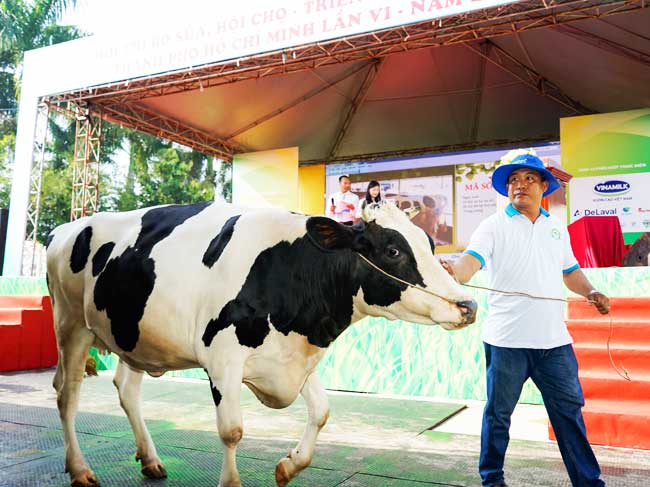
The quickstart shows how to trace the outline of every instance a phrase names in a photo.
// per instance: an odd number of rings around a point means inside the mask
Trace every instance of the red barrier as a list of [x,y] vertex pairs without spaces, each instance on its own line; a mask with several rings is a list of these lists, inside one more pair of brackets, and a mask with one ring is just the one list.
[[2,346],[2,352],[0,356],[0,371],[23,370],[51,367],[57,363],[57,350],[53,324],[52,308],[49,296],[0,296],[0,342]]

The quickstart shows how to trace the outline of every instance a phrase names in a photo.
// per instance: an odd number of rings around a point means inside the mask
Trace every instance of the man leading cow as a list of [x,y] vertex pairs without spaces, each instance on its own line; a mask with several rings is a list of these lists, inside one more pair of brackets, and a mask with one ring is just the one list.
[[[578,366],[564,319],[564,305],[560,301],[532,299],[528,297],[491,293],[489,300],[489,312],[483,328],[487,378],[487,400],[483,417],[479,471],[483,486],[506,487],[503,468],[505,455],[509,440],[510,419],[525,381],[530,377],[540,389],[560,450],[573,487],[598,487],[606,485],[600,478],[599,465],[588,442],[581,410],[584,400],[578,377]],[[455,264],[444,264],[464,284],[482,267],[487,267],[490,288],[509,291],[517,291],[540,297],[563,298],[562,281],[571,291],[588,298],[603,315],[609,311],[609,300],[605,295],[595,290],[580,269],[572,251],[566,226],[540,206],[543,198],[559,188],[559,183],[538,157],[531,153],[523,153],[515,156],[510,163],[498,167],[491,178],[495,191],[510,199],[508,207],[483,221],[472,236],[469,246]]]

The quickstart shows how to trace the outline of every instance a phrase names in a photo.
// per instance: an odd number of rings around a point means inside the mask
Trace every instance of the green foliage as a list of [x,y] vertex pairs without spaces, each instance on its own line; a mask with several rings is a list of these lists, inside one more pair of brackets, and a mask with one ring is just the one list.
[[56,25],[56,21],[67,6],[74,5],[76,1],[60,0],[0,0],[0,59],[4,59],[8,52],[12,55],[12,61],[15,65],[19,64],[24,51],[46,46],[73,39],[80,36],[80,32],[73,27]]
[[[21,67],[24,51],[51,45],[80,37],[82,33],[73,27],[56,25],[56,21],[67,6],[76,4],[74,0],[0,0],[0,207],[8,207],[9,203],[11,165],[13,160],[16,128],[16,110],[18,102]],[[57,206],[54,202],[59,200],[59,195],[55,193],[51,201],[46,202],[48,206],[46,210],[48,218]],[[52,167],[52,170],[60,170],[66,165],[59,161],[59,166]],[[54,180],[53,175],[48,172],[48,180]]]
[[129,164],[124,185],[114,193],[113,203],[109,207],[119,211],[124,211],[142,207],[164,204],[192,203],[214,199],[215,172],[212,159],[202,154],[168,142],[164,142],[154,137],[132,131],[126,131],[125,140],[129,147]]
[[[215,172],[212,166],[212,158],[168,142],[164,142],[154,137],[104,122],[100,155],[100,210],[105,211],[126,211],[138,208],[163,204],[189,203],[214,199]],[[71,187],[74,146],[75,122],[58,117],[50,120],[49,129],[52,138],[48,146],[48,163],[43,175],[41,206],[41,217],[39,225],[39,241],[44,242],[49,232],[55,227],[70,220]],[[115,158],[120,149],[128,149],[128,166],[125,177],[119,177],[120,168],[116,167]]]
[[232,163],[222,162],[216,170],[216,186],[221,192],[221,196],[225,202],[232,202]]
[[15,136],[13,131],[2,131],[0,137],[0,208],[8,208],[9,204],[11,187],[10,167],[9,167],[11,159],[13,155],[13,149],[15,142]]
[[71,165],[58,169],[50,167],[45,168],[43,172],[41,202],[39,216],[38,238],[39,242],[44,243],[49,233],[57,226],[70,220],[71,206],[71,191],[72,169]]
[[14,118],[15,111],[17,107],[15,78],[12,72],[2,71],[2,65],[0,61],[0,116],[10,116]]
[[[198,158],[191,152],[186,152],[179,148],[173,147],[161,148],[147,166],[147,171],[139,174],[139,181],[141,188],[139,202],[140,206],[150,206],[160,204],[189,203],[214,199],[214,176],[210,173],[207,178],[200,179],[204,170],[203,166],[204,158]],[[206,174],[211,172],[207,169]]]

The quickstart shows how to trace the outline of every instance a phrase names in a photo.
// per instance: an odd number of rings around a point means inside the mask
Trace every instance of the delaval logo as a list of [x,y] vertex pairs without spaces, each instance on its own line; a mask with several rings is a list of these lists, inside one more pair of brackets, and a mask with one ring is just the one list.
[[617,209],[615,208],[612,208],[608,209],[585,209],[584,212],[584,216],[612,216],[617,215]]
[[597,194],[604,196],[613,196],[620,195],[626,193],[631,190],[630,183],[624,181],[616,180],[609,180],[595,185],[593,191]]

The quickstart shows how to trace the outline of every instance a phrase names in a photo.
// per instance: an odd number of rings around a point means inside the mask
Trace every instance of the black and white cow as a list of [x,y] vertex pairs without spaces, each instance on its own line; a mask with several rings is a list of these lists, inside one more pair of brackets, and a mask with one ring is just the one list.
[[[140,413],[140,387],[144,370],[155,377],[169,370],[203,367],[209,375],[224,455],[219,486],[240,486],[234,453],[243,433],[240,399],[242,381],[267,407],[286,408],[302,393],[309,412],[309,420],[299,445],[276,465],[276,482],[282,487],[311,462],[317,435],[330,414],[326,394],[314,369],[329,345],[351,324],[368,315],[405,320],[428,325],[439,324],[452,331],[475,321],[476,305],[434,258],[433,242],[392,204],[366,210],[363,222],[350,228],[323,217],[310,217],[274,209],[253,210],[222,204],[200,204],[156,207],[123,213],[99,213],[56,228],[48,245],[47,266],[60,357],[54,380],[64,432],[66,463],[72,485],[89,486],[98,484],[78,445],[74,423],[86,356],[91,345],[116,353],[120,359],[114,380],[122,406],[133,428],[143,475],[156,478],[167,475]],[[399,278],[438,294],[442,299],[400,283],[384,275],[362,260],[358,254],[364,255],[381,268]]]

